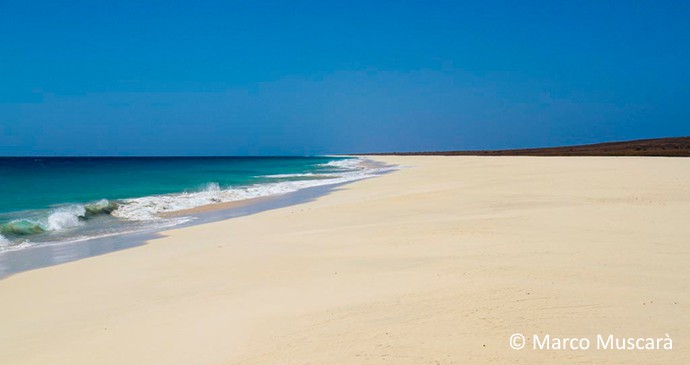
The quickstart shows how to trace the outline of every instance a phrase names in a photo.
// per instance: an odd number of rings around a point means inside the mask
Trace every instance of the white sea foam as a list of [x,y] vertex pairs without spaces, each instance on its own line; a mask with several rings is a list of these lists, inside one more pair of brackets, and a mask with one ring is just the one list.
[[146,224],[146,225],[128,229],[123,229],[112,232],[103,233],[87,236],[76,236],[69,239],[54,243],[56,244],[63,244],[80,242],[95,239],[122,235],[124,234],[139,233],[173,227],[182,224],[192,221],[197,218],[189,217],[176,217],[178,218],[161,219],[154,222],[156,224]]
[[272,178],[293,178],[304,177],[325,176],[332,176],[332,174],[325,174],[305,173],[297,173],[293,174],[283,174],[263,175],[259,177]]
[[325,167],[335,168],[342,169],[363,169],[362,159],[356,158],[352,158],[348,159],[343,159],[331,161],[327,163],[321,164],[318,166]]
[[378,173],[393,169],[388,166],[376,166],[361,159],[355,158],[332,161],[318,166],[332,170],[325,173],[314,172],[310,173],[266,175],[262,177],[281,179],[292,179],[287,181],[279,181],[240,187],[222,188],[216,183],[210,183],[196,191],[173,194],[126,199],[116,202],[104,200],[82,205],[76,204],[58,207],[41,214],[13,220],[0,226],[4,236],[0,235],[0,252],[11,251],[46,243],[42,242],[37,243],[26,240],[10,240],[5,236],[17,237],[49,231],[58,231],[81,226],[90,227],[84,223],[97,215],[108,215],[127,220],[134,225],[120,227],[114,230],[87,230],[85,235],[66,237],[50,242],[56,244],[79,241],[131,232],[138,232],[175,226],[189,221],[192,217],[163,217],[164,213],[176,212],[212,204],[239,201],[255,198],[274,196],[294,192],[306,188],[344,183],[371,177]]
[[[343,183],[370,177],[377,173],[382,172],[391,168],[367,168],[362,166],[360,158],[334,161],[338,163],[324,165],[330,167],[336,167],[347,171],[331,174],[331,178],[287,181],[259,184],[243,187],[222,189],[215,183],[210,184],[202,191],[153,196],[122,200],[118,208],[110,214],[114,216],[130,220],[141,221],[161,219],[161,214],[185,210],[211,204],[231,202],[263,197],[279,195],[297,191],[306,188]],[[290,176],[285,173],[282,177]]]
[[154,222],[148,222],[144,225],[138,225],[129,228],[89,235],[80,235],[60,240],[44,242],[34,242],[24,239],[13,242],[0,235],[0,253],[20,250],[40,245],[51,245],[51,246],[75,243],[90,240],[111,237],[126,234],[139,233],[158,230],[172,227],[189,222],[196,218],[191,217],[179,217],[175,218],[161,219]]
[[31,246],[33,244],[28,240],[22,240],[18,242],[13,242],[0,234],[0,253],[5,252],[17,250],[26,248]]
[[97,202],[84,205],[80,204],[67,205],[55,208],[44,213],[32,214],[26,217],[18,218],[10,221],[6,223],[0,224],[0,233],[19,236],[35,234],[50,231],[58,231],[83,225],[83,220],[101,214],[106,214],[114,210],[117,206],[116,204],[104,199]]
[[69,205],[71,206],[62,207],[57,209],[50,214],[47,219],[47,223],[45,225],[45,230],[54,231],[74,227],[81,225],[79,218],[85,216],[86,210],[83,205]]

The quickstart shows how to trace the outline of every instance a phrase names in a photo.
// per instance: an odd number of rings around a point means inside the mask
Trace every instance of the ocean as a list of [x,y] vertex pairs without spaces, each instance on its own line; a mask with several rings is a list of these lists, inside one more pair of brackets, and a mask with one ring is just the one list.
[[2,157],[0,161],[0,253],[51,244],[75,242],[130,233],[157,230],[187,223],[195,219],[194,214],[187,214],[190,209],[208,205],[281,195],[312,187],[343,183],[369,177],[385,169],[381,166],[375,166],[357,158],[332,157],[79,157]]

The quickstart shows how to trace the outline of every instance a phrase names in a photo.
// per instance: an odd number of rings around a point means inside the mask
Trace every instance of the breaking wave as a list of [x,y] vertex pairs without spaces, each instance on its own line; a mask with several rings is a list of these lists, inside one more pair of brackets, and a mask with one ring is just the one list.
[[302,180],[322,180],[335,178],[339,177],[338,174],[328,173],[297,173],[293,174],[280,174],[257,176],[266,179],[279,179]]
[[[0,223],[0,252],[31,244],[25,237],[48,232],[50,237],[71,240],[92,239],[95,233],[100,236],[124,233],[128,230],[138,230],[147,227],[166,227],[188,222],[190,217],[170,217],[165,214],[183,211],[212,204],[233,202],[251,199],[285,194],[312,187],[344,183],[370,177],[393,168],[383,166],[375,167],[364,165],[361,159],[354,158],[333,161],[315,166],[325,170],[306,173],[264,175],[259,177],[279,180],[245,186],[222,187],[217,183],[210,183],[195,191],[172,194],[148,196],[111,201],[104,199],[86,204],[74,204],[61,206],[45,211],[34,211],[5,223]],[[114,222],[100,220],[88,225],[88,221],[100,216],[114,218],[129,225],[102,229]]]
[[93,203],[84,205],[78,204],[70,205],[57,208],[50,210],[44,217],[24,218],[16,219],[0,225],[0,234],[7,236],[25,236],[50,231],[55,231],[80,226],[84,220],[103,214],[109,214],[117,208],[117,204],[104,199]]
[[85,217],[87,218],[103,214],[110,214],[118,208],[118,203],[110,201],[106,199],[103,199],[91,204],[89,204],[84,206],[85,210]]
[[318,166],[322,167],[340,169],[345,169],[349,170],[354,169],[363,169],[362,160],[358,158],[352,158],[348,159],[345,159],[330,161],[326,163],[320,164]]
[[[383,167],[376,169],[363,169],[335,174],[291,174],[269,175],[264,177],[283,178],[323,176],[319,179],[297,180],[258,184],[244,187],[235,187],[223,189],[216,183],[210,183],[202,191],[153,196],[121,200],[118,208],[110,214],[116,217],[138,221],[160,219],[162,214],[186,210],[211,204],[232,202],[285,194],[307,188],[319,186],[343,183],[366,178],[383,171]],[[329,165],[351,170],[355,166],[359,166],[359,160],[353,158],[354,162],[343,163],[336,165]]]

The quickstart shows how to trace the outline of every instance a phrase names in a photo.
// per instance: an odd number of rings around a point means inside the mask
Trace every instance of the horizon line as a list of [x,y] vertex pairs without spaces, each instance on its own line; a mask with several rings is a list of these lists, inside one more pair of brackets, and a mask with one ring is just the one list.
[[0,158],[226,158],[230,157],[237,158],[258,158],[305,157],[336,157],[358,155],[410,154],[473,153],[494,153],[499,152],[503,153],[540,150],[548,150],[568,148],[597,147],[596,146],[647,142],[660,141],[672,141],[677,140],[690,139],[690,134],[685,136],[663,137],[647,138],[627,140],[615,140],[598,142],[585,144],[563,145],[553,146],[498,149],[448,150],[434,150],[367,152],[334,153],[316,154],[309,154],[301,155],[297,154],[275,155],[0,155]]

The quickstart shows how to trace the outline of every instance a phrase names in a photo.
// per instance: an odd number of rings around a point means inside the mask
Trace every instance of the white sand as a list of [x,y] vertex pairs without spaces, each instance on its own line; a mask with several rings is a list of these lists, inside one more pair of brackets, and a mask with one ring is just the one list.
[[[175,230],[145,246],[15,275],[0,282],[0,364],[543,364],[690,364],[690,159],[671,158],[402,157],[376,157],[409,167],[391,174],[348,185],[317,201],[221,222]],[[667,333],[673,340],[673,350],[646,351],[586,350],[548,351],[510,350],[508,339],[514,333],[596,338],[597,333],[625,337],[660,337]]]

